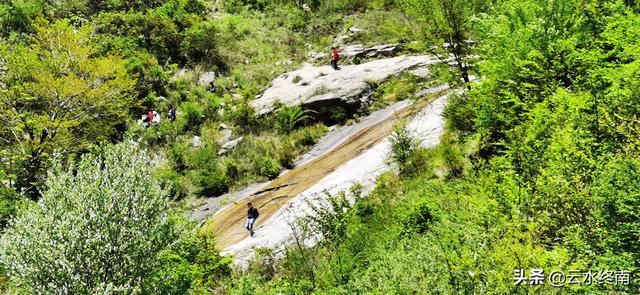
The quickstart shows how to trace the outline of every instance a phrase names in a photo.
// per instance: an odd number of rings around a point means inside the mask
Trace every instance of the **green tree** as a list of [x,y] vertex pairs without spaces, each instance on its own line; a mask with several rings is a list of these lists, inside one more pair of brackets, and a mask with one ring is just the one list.
[[4,68],[0,76],[0,149],[9,151],[14,162],[12,166],[15,170],[9,172],[17,175],[14,185],[18,191],[25,192],[34,199],[38,197],[37,187],[41,184],[43,173],[52,158],[88,150],[97,142],[110,139],[123,130],[122,125],[129,116],[128,109],[134,105],[133,94],[134,81],[128,76],[123,61],[113,56],[97,57],[92,53],[91,27],[74,28],[67,20],[50,24],[40,20],[36,26],[36,33],[25,43],[0,44],[0,54]]
[[472,52],[473,33],[472,26],[472,18],[488,9],[490,3],[486,0],[405,0],[404,4],[407,11],[419,21],[422,36],[428,47],[431,53],[439,57],[443,61],[448,59],[451,54],[464,82],[469,84],[469,59]]
[[150,162],[143,152],[126,143],[104,148],[102,156],[86,155],[76,164],[66,169],[57,161],[49,174],[41,202],[33,203],[12,222],[0,241],[0,261],[15,284],[27,293],[55,293],[61,290],[76,294],[137,293],[144,287],[145,280],[158,264],[156,255],[178,237],[179,229],[169,214],[167,192],[151,175]]
[[42,14],[47,6],[47,1],[41,0],[7,0],[0,2],[0,36],[9,36],[18,33],[30,33],[33,29],[33,20]]

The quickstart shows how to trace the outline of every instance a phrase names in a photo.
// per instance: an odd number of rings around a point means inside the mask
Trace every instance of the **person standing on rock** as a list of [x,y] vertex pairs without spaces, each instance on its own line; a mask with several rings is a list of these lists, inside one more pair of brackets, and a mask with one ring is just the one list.
[[248,208],[247,217],[247,221],[245,227],[250,233],[250,235],[252,238],[254,234],[253,227],[254,224],[259,215],[259,211],[255,208],[251,202],[247,203]]
[[340,58],[340,56],[336,47],[332,47],[332,58],[331,65],[334,70],[338,70],[340,69],[338,66],[338,62]]

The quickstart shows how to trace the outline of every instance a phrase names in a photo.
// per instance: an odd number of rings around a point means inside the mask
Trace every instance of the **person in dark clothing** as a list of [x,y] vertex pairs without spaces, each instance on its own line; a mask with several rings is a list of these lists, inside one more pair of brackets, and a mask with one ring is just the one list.
[[340,58],[340,56],[336,47],[332,47],[332,54],[331,67],[335,70],[339,70],[338,62]]
[[246,205],[248,206],[247,217],[247,221],[245,227],[250,233],[250,235],[252,238],[254,234],[253,227],[254,224],[259,215],[259,211],[255,208],[251,202],[250,202]]
[[150,122],[150,117],[147,115],[143,115],[142,118],[142,123],[145,128],[150,126],[151,120]]
[[175,122],[176,116],[176,111],[175,107],[171,106],[168,112],[168,116],[169,120],[173,122],[174,120]]
[[211,81],[210,84],[209,90],[211,93],[215,93],[217,89],[215,86],[213,81]]

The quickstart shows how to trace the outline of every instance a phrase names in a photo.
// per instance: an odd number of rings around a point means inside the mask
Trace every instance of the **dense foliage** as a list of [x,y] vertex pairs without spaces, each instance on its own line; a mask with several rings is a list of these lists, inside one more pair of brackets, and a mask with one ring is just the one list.
[[482,79],[465,96],[452,96],[446,111],[448,130],[440,147],[410,153],[400,147],[409,140],[396,131],[392,159],[396,162],[410,161],[412,169],[398,178],[392,175],[383,176],[371,195],[342,210],[336,210],[338,217],[324,219],[345,234],[303,252],[294,247],[284,261],[267,274],[259,267],[239,279],[239,286],[251,286],[265,293],[343,293],[355,290],[379,294],[436,293],[481,293],[504,294],[549,293],[611,293],[636,294],[640,288],[637,278],[627,284],[577,284],[561,288],[514,284],[514,270],[544,269],[547,275],[554,270],[625,270],[635,274],[639,268],[638,228],[639,196],[637,123],[639,18],[634,6],[615,1],[510,1],[494,6],[491,14],[476,14],[474,30],[481,61],[477,68]]
[[[130,145],[120,144],[113,147],[107,147],[100,156],[85,155],[77,164],[65,169],[58,161],[49,173],[42,199],[28,206],[11,225],[0,241],[0,260],[17,289],[29,293],[40,293],[44,290],[63,290],[74,294],[116,293],[120,294],[141,293],[156,294],[165,288],[183,291],[190,289],[193,278],[185,279],[178,275],[189,275],[190,267],[203,259],[209,273],[225,267],[217,261],[217,252],[206,243],[194,249],[181,249],[199,241],[188,232],[189,227],[170,215],[167,191],[156,181],[152,179],[148,160],[143,152]],[[178,269],[174,264],[182,265],[186,270]]]
[[[236,0],[230,1],[174,0],[97,1],[79,0],[0,0],[0,123],[0,288],[16,293],[269,294],[338,294],[359,292],[376,294],[457,293],[609,293],[638,294],[640,286],[636,278],[627,285],[584,284],[560,288],[514,284],[514,270],[613,270],[640,271],[640,160],[640,74],[640,9],[634,1],[558,0],[509,1],[409,0]],[[408,130],[398,127],[392,135],[390,161],[401,173],[382,175],[375,190],[362,199],[358,186],[333,198],[302,223],[305,229],[280,261],[269,249],[262,249],[247,272],[231,272],[229,258],[220,258],[213,237],[197,231],[176,213],[204,196],[215,196],[276,177],[328,130],[325,124],[344,123],[357,116],[339,108],[317,113],[298,107],[281,107],[272,114],[257,116],[250,103],[279,74],[298,67],[348,34],[351,42],[367,45],[397,43],[401,53],[435,54],[451,64],[432,68],[433,74],[455,86],[464,81],[467,93],[451,95],[445,113],[447,129],[440,146],[421,150]],[[426,80],[405,74],[373,87],[370,111],[413,96]],[[145,126],[139,119],[153,109],[160,113],[163,121]],[[302,238],[325,236],[315,247],[305,247]],[[137,144],[104,145],[131,139]],[[166,116],[172,108],[176,119]]]

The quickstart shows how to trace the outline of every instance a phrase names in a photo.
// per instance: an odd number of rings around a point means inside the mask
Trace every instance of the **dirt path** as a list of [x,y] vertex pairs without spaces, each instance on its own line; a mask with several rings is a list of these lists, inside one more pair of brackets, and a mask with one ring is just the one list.
[[393,126],[400,120],[409,117],[429,104],[430,100],[423,100],[398,110],[394,115],[374,125],[368,127],[353,135],[337,147],[297,167],[266,185],[257,192],[248,197],[241,199],[217,212],[204,226],[205,231],[214,232],[220,249],[224,249],[239,242],[248,237],[248,233],[243,227],[246,220],[246,203],[250,201],[260,210],[260,217],[254,226],[256,228],[267,221],[287,202],[308,189],[344,164],[372,148],[386,138],[392,130]]

